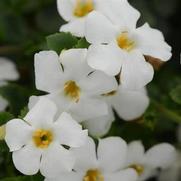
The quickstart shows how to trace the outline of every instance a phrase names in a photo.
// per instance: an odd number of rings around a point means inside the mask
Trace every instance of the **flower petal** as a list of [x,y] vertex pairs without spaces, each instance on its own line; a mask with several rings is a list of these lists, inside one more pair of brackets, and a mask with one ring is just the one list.
[[1,96],[0,97],[0,111],[4,111],[8,105],[8,101]]
[[100,70],[111,76],[117,75],[120,71],[121,68],[122,60],[120,57],[120,53],[119,51],[116,47],[111,44],[109,45],[93,45],[89,47],[88,52],[87,60],[89,65],[90,66],[95,69],[98,70]]
[[100,43],[98,44],[105,43],[109,43],[115,38],[117,31],[115,27],[105,16],[100,13],[96,11],[92,11],[88,16],[86,20],[85,26],[86,32],[85,36],[88,42],[91,43]]
[[33,126],[40,128],[44,128],[45,127],[54,121],[54,117],[57,111],[57,108],[55,104],[49,99],[45,97],[41,97],[35,105],[27,114],[24,119],[25,120]]
[[98,117],[93,119],[88,120],[84,122],[83,121],[83,125],[88,129],[90,135],[94,136],[95,137],[101,137],[108,133],[108,132],[111,127],[112,123],[114,120],[115,119],[114,116],[111,106],[109,109],[109,113],[107,115]]
[[15,64],[8,59],[3,57],[1,57],[0,60],[0,80],[17,80],[19,77],[19,75],[16,69]]
[[119,116],[123,119],[129,121],[136,119],[143,115],[143,114],[146,110],[149,104],[149,99],[147,95],[142,91],[141,90],[133,91],[126,90],[120,87],[116,95],[114,96],[112,96],[112,100],[111,101],[114,108]]
[[89,170],[91,168],[97,168],[97,162],[96,153],[96,149],[95,144],[92,138],[89,137],[85,145],[79,148],[71,148],[71,150],[75,156],[76,158],[75,166],[74,167],[75,171],[79,171],[77,172],[84,171],[82,172]]
[[144,58],[138,51],[136,51],[128,53],[124,60],[124,62],[122,66],[121,76],[120,78],[121,84],[125,89],[134,90],[142,88],[150,82],[153,78],[154,71],[152,66],[148,63],[146,62]]
[[92,70],[88,65],[86,59],[87,53],[87,49],[69,49],[71,50],[66,50],[62,52],[60,56],[60,60],[64,68],[64,74],[69,74],[69,79],[75,80],[77,81],[87,76]]
[[129,166],[138,163],[136,164],[141,163],[142,163],[144,159],[145,150],[143,144],[142,145],[141,141],[134,141],[128,144],[127,157],[127,166]]
[[80,19],[75,19],[66,24],[62,26],[61,25],[60,32],[69,32],[73,34],[75,36],[80,37],[84,37],[85,35],[85,19],[87,18],[78,18]]
[[14,119],[10,121],[6,124],[6,134],[5,139],[7,144],[10,149],[10,151],[14,151],[18,150],[23,146],[27,144],[31,139],[32,133],[32,128],[26,123],[23,120],[19,119]]
[[68,150],[67,150],[56,142],[53,142],[49,147],[43,154],[42,156],[40,168],[40,171],[45,177],[54,178],[61,174],[61,173],[70,172],[72,171],[75,160],[73,154]]
[[126,27],[131,29],[135,28],[138,20],[140,16],[140,15],[139,11],[134,8],[129,4],[127,0],[96,0],[96,9],[100,12],[102,13],[112,21],[112,23],[113,23],[121,28],[124,27],[122,28]]
[[118,86],[117,82],[115,78],[116,77],[109,76],[104,73],[100,71],[95,71],[78,83],[83,91],[90,95],[99,95],[104,94],[110,92],[114,90],[117,90]]
[[82,126],[77,123],[70,115],[64,112],[65,113],[62,113],[57,121],[55,122],[54,129],[56,136],[61,144],[66,145],[72,147],[79,147],[85,144],[87,140],[88,135],[88,131],[86,130],[82,130]]
[[82,173],[71,172],[69,173],[61,173],[58,177],[54,178],[45,178],[45,180],[43,181],[82,181],[84,176]]
[[43,51],[35,55],[35,74],[36,88],[43,91],[50,92],[60,89],[62,84],[63,78],[63,74],[62,69],[60,64],[58,55],[53,51]]
[[74,7],[72,2],[70,1],[72,0],[57,0],[57,6],[59,14],[61,15],[64,20],[69,21],[73,19],[73,9]]
[[165,41],[162,33],[158,30],[151,28],[147,23],[135,30],[135,36],[137,40],[138,44],[138,48],[141,50],[144,55],[148,55],[159,59],[163,61],[166,61],[170,59],[172,55],[171,52],[171,48]]
[[33,175],[37,173],[40,167],[40,159],[42,152],[41,150],[34,147],[32,143],[25,146],[21,149],[17,151],[13,152],[13,161],[16,168],[18,170],[22,173],[26,175]]
[[127,150],[127,145],[125,141],[119,137],[109,137],[99,141],[98,149],[97,153],[98,155],[98,159],[100,166],[101,169],[105,172],[113,172],[117,171],[123,167],[124,166],[125,166]]
[[70,110],[71,115],[79,122],[81,122],[90,119],[105,115],[108,113],[108,108],[107,104],[103,101],[97,98],[86,97],[82,97],[79,101],[78,103],[73,104]]
[[121,181],[119,180],[126,181],[137,181],[138,177],[137,173],[132,169],[124,169],[126,170],[121,170],[121,171],[109,174],[106,174],[104,180],[107,181]]
[[175,161],[177,153],[176,152],[175,148],[171,145],[167,143],[161,143],[163,144],[159,144],[153,147],[147,151],[145,156],[147,161],[147,164],[153,167],[154,168],[166,168],[172,164]]

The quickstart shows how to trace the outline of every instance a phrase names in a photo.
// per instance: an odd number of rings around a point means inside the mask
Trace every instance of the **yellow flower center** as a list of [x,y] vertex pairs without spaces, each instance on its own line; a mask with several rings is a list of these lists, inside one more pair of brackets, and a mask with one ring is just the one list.
[[124,32],[120,34],[117,38],[117,43],[120,48],[125,50],[129,52],[130,51],[134,49],[135,47],[135,42],[128,37],[128,32]]
[[40,129],[36,130],[33,134],[33,140],[35,144],[38,148],[42,148],[42,149],[46,148],[50,145],[53,140],[53,135],[51,131],[42,129]]
[[74,11],[74,15],[78,17],[83,17],[85,16],[92,11],[93,11],[94,7],[93,0],[77,0],[76,5]]
[[88,170],[86,174],[83,179],[83,181],[104,181],[104,177],[103,176],[99,170]]
[[138,174],[139,176],[143,174],[144,170],[144,167],[142,165],[136,164],[134,164],[129,167],[135,169],[135,170]]
[[64,85],[64,94],[73,100],[77,102],[79,101],[80,97],[80,88],[76,83],[75,81],[69,80],[71,81],[67,81]]

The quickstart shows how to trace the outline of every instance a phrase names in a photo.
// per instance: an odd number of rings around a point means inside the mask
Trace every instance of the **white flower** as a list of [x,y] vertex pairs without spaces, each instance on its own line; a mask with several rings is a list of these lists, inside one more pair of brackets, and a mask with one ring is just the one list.
[[168,169],[163,170],[159,176],[159,179],[157,180],[162,181],[180,181],[181,175],[181,154],[179,150],[177,153],[177,157],[175,161],[176,162],[173,162]]
[[94,11],[89,14],[86,20],[86,34],[85,36],[88,42],[92,44],[89,48],[87,61],[90,66],[95,69],[103,71],[109,75],[116,75],[120,73],[120,81],[121,85],[125,88],[132,89],[138,89],[143,87],[151,81],[153,77],[154,72],[153,68],[150,63],[146,62],[145,56],[147,56],[159,59],[162,61],[166,61],[170,59],[171,55],[171,48],[165,41],[163,36],[161,32],[157,30],[150,27],[147,23],[137,29],[136,26],[137,18],[127,19],[127,23],[124,24],[123,18],[118,14],[119,6],[114,6],[114,8],[110,11],[108,7],[103,9],[102,14],[100,12]]
[[44,51],[39,53],[35,55],[35,67],[36,85],[37,89],[50,93],[47,96],[53,100],[57,104],[59,112],[67,111],[77,120],[81,122],[85,120],[95,118],[104,115],[108,114],[108,108],[106,103],[99,98],[100,95],[117,89],[117,82],[115,78],[108,76],[104,73],[99,71],[93,71],[87,64],[86,59],[87,53],[87,49],[70,49],[61,53],[60,57],[53,51]]
[[[162,171],[159,177],[159,181],[180,181],[181,175],[181,151],[179,150],[177,150],[177,156],[175,162],[172,163],[168,169]],[[177,134],[178,134],[177,138],[178,138],[179,143],[181,143],[181,124],[178,128]]]
[[[12,63],[9,59],[2,57],[0,57],[0,86],[3,86],[7,84],[7,81],[13,81],[18,79],[19,77],[19,75],[13,62]],[[0,111],[2,111],[6,108],[8,104],[7,100],[6,100],[2,97],[0,95]]]
[[120,85],[119,88],[116,90],[107,94],[103,95],[102,98],[105,102],[106,101],[109,107],[109,114],[104,116],[101,116],[97,118],[85,121],[83,123],[88,130],[91,135],[98,137],[105,135],[109,130],[113,121],[115,120],[113,109],[114,109],[119,116],[121,118],[127,121],[131,121],[141,117],[147,108],[149,104],[149,99],[145,88],[138,91],[130,91],[123,89]]
[[110,137],[100,140],[98,146],[97,150],[95,144],[92,139],[89,139],[89,140],[85,146],[80,148],[72,149],[72,151],[76,156],[76,161],[74,169],[75,170],[71,172],[73,173],[62,174],[57,177],[58,178],[52,179],[48,179],[47,177],[46,181],[121,181],[119,180],[126,181],[136,181],[137,177],[137,173],[133,169],[127,168],[129,169],[122,169],[123,165],[124,165],[126,160],[125,161],[127,150],[127,145],[125,141],[118,137]]
[[[76,36],[80,37],[84,37],[85,35],[85,22],[88,14],[94,10],[102,12],[107,11],[108,11],[108,14],[111,13],[116,10],[115,14],[118,16],[112,17],[115,22],[126,22],[128,25],[130,21],[139,19],[140,13],[131,6],[129,4],[126,0],[57,0],[57,5],[59,13],[62,17],[62,18],[68,22],[65,26],[64,24],[60,29],[60,31],[66,32],[70,32]],[[122,17],[121,21],[117,18]],[[92,28],[94,27],[90,27],[88,28]]]
[[126,166],[132,168],[134,168],[137,172],[139,176],[140,176],[138,180],[143,181],[149,178],[157,175],[157,169],[162,168],[160,169],[165,169],[169,167],[175,160],[176,156],[176,151],[174,147],[169,144],[165,143],[159,144],[154,146],[145,152],[144,147],[140,141],[132,141],[128,146],[127,161]]
[[63,172],[71,171],[75,162],[75,159],[71,152],[62,145],[65,145],[70,147],[79,147],[86,143],[87,139],[87,130],[82,130],[82,128],[70,115],[66,113],[62,113],[59,118],[55,122],[54,117],[57,111],[57,109],[54,103],[46,98],[41,98],[38,102],[26,115],[23,120],[19,119],[14,119],[10,121],[6,124],[6,134],[5,138],[6,142],[9,147],[11,152],[13,152],[13,161],[16,168],[21,172],[26,175],[31,175],[35,174],[40,170],[43,176],[53,177]]

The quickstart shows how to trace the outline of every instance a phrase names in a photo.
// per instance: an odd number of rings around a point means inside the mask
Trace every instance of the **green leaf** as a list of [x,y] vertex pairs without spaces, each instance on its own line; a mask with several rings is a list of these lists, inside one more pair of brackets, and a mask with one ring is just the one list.
[[78,42],[76,46],[74,47],[77,48],[88,48],[90,44],[87,42],[85,38],[80,38],[82,39],[78,40]]
[[0,112],[0,126],[4,125],[5,124],[10,120],[14,118],[14,117],[11,113],[7,112]]
[[181,85],[178,86],[174,89],[171,91],[170,95],[173,101],[179,104],[181,104]]
[[19,114],[18,118],[23,119],[25,117],[29,110],[27,106],[25,106],[20,112],[20,116]]
[[62,32],[60,33],[56,33],[47,37],[46,39],[47,41],[48,48],[55,51],[59,54],[63,49],[68,49],[72,48],[76,45],[78,40],[76,40],[78,39],[69,33],[66,33]]
[[8,100],[10,109],[10,112],[14,114],[14,115],[18,115],[20,110],[26,106],[28,102],[29,97],[31,94],[31,92],[30,92],[26,89],[18,85],[14,84],[9,84],[9,85],[2,87],[0,87],[0,93],[4,98]]
[[11,177],[0,179],[0,181],[43,181],[43,177],[39,175],[34,175],[36,176],[23,176]]
[[9,150],[9,149],[5,141],[0,140],[0,152],[8,152]]

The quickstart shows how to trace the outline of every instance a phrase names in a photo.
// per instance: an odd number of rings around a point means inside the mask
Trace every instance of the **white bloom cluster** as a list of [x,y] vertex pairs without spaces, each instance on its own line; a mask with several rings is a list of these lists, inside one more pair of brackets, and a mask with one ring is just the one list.
[[[118,137],[109,137],[104,139],[100,139],[97,147],[92,138],[88,137],[88,134],[95,137],[100,137],[107,134],[115,118],[114,111],[125,121],[131,121],[141,117],[149,105],[149,100],[145,86],[152,80],[154,71],[152,65],[147,61],[147,57],[158,59],[162,61],[167,61],[171,56],[171,48],[164,40],[162,33],[157,30],[153,29],[147,24],[136,28],[136,24],[141,14],[136,10],[125,0],[57,0],[58,10],[60,14],[68,23],[60,28],[60,31],[70,32],[74,35],[80,37],[85,37],[90,44],[89,48],[63,50],[59,55],[54,51],[41,51],[35,55],[35,80],[37,89],[47,93],[41,96],[31,96],[29,103],[29,111],[23,119],[14,119],[8,122],[6,126],[6,134],[5,139],[13,155],[13,161],[16,168],[24,174],[29,175],[35,174],[40,170],[41,174],[46,177],[45,181],[129,181],[144,180],[158,174],[156,169],[165,168],[175,160],[175,149],[170,144],[164,143],[157,145],[145,152],[143,145],[140,141],[135,141],[128,144],[122,139]],[[83,130],[82,125],[87,129]]]

